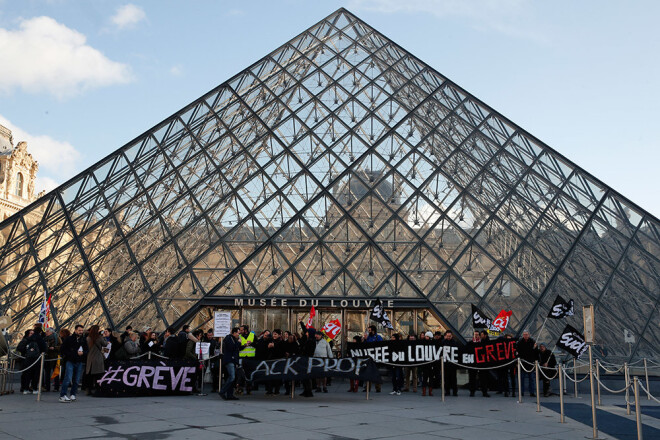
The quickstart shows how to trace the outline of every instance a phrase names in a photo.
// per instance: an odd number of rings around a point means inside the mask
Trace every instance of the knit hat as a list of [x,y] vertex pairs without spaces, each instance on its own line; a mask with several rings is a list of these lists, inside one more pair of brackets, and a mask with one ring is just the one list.
[[308,333],[310,338],[314,338],[315,336],[316,330],[312,327],[308,327],[307,330]]
[[426,337],[429,338],[433,338],[433,333],[431,331],[427,331],[425,334]]

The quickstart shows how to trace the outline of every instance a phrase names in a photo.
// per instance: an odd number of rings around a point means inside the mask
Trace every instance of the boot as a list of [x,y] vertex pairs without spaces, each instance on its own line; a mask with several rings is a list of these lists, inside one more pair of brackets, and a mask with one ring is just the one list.
[[433,396],[433,388],[431,387],[429,387],[429,391],[428,394],[429,396]]
[[426,396],[426,387],[422,387],[422,396]]

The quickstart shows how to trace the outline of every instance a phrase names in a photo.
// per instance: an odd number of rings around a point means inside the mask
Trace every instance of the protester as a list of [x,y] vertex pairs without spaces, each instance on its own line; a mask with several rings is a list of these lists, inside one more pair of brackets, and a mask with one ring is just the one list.
[[91,395],[95,389],[98,390],[98,380],[103,374],[105,370],[104,365],[104,357],[102,349],[108,345],[108,342],[100,334],[98,325],[92,325],[89,330],[86,340],[88,348],[88,353],[86,362],[85,371],[89,377],[86,389],[87,395]]
[[137,341],[138,341],[138,334],[130,330],[123,345],[123,348],[128,358],[133,358],[138,356],[142,353],[139,345]]
[[[49,392],[51,389],[51,377],[57,366],[57,360],[58,360],[61,343],[59,336],[55,333],[53,329],[49,327],[45,331],[44,341],[45,341],[47,347],[44,364],[43,387],[44,391]],[[59,377],[57,377],[57,388],[59,388]]]
[[[83,371],[83,366],[86,360],[88,350],[88,346],[83,335],[83,326],[79,324],[75,328],[74,333],[63,341],[61,348],[61,353],[66,363],[66,368],[59,399],[60,402],[65,403],[76,401],[76,395],[79,383],[81,379]],[[71,386],[70,394],[67,396],[68,387]]]
[[[282,340],[282,331],[279,329],[274,329],[270,341],[266,347],[267,352],[266,357],[267,360],[271,360],[282,359],[286,357],[285,346]],[[266,383],[266,396],[280,394],[280,388],[282,384],[281,380],[274,380]]]
[[[321,332],[315,332],[316,345],[313,357],[328,358],[332,358],[333,356],[331,348],[327,340],[326,340]],[[317,386],[315,391],[318,392],[328,393],[327,384],[327,378],[318,378],[316,382]]]
[[220,397],[224,400],[238,400],[238,398],[234,396],[234,384],[236,376],[236,369],[239,362],[240,345],[239,338],[239,328],[234,327],[231,332],[231,333],[224,338],[222,346],[222,363],[227,373],[224,385],[222,387],[219,392]]
[[553,353],[547,349],[546,344],[542,343],[539,346],[538,358],[539,364],[541,368],[543,385],[543,397],[550,397],[550,392],[551,378],[555,375],[554,370],[556,366],[556,359]]
[[202,334],[202,330],[197,329],[188,337],[185,352],[184,359],[193,360],[199,360],[199,353],[196,352],[196,344],[200,341]]
[[538,359],[537,346],[533,338],[530,337],[529,331],[525,330],[523,333],[523,338],[517,342],[517,353],[522,362],[521,376],[522,382],[521,396],[524,395],[527,384],[529,389],[529,394],[531,397],[535,397],[535,381],[534,362]]
[[[316,349],[316,340],[315,336],[316,332],[314,328],[310,327],[311,328],[306,328],[306,332],[304,337],[302,338],[300,355],[303,356],[313,357]],[[303,393],[300,394],[300,396],[307,397],[313,397],[312,388],[312,379],[307,379],[302,381],[303,385]],[[304,323],[300,322],[301,326],[305,329]]]
[[106,328],[103,333],[103,336],[107,344],[103,349],[104,356],[106,361],[115,360],[117,351],[122,347],[118,339],[113,332],[111,328]]
[[132,326],[130,325],[128,325],[125,329],[125,330],[120,336],[120,341],[122,345],[124,344],[129,335],[133,330]]
[[178,338],[173,328],[168,327],[164,334],[162,347],[163,351],[163,354],[166,358],[173,359],[177,357],[179,352],[178,345]]
[[[403,387],[403,367],[399,366],[392,366],[392,377],[393,391],[389,394],[394,395],[400,395]],[[397,341],[401,340],[401,333],[394,333],[390,339]]]
[[[457,367],[454,363],[450,362],[445,362],[444,366],[445,382],[445,394],[449,396],[449,395],[458,396],[457,373]],[[451,347],[459,347],[458,342],[453,338],[453,334],[451,330],[446,330],[444,336],[443,345]]]
[[[433,379],[435,375],[435,369],[433,363],[428,363],[421,366],[422,396],[427,396],[427,389],[428,391],[428,396],[433,396]],[[434,334],[430,331],[428,331],[423,335],[423,340],[432,340]]]
[[[414,366],[404,367],[404,372],[405,386],[403,390],[405,392],[409,392],[411,383],[412,382],[413,393],[416,393],[418,384],[418,367]],[[414,341],[418,338],[414,335],[416,334],[411,334],[407,337],[409,341]]]
[[[364,336],[364,342],[376,342],[383,341],[383,339],[377,332],[377,327],[374,325],[370,325],[367,329],[367,331]],[[381,384],[376,383],[375,386],[376,392],[379,393],[381,392]],[[365,386],[363,392],[370,388],[370,383]]]
[[[477,387],[481,390],[483,397],[490,397],[489,393],[488,395],[487,383],[481,371],[469,368],[469,383],[470,397],[474,397]],[[474,347],[472,346],[479,345],[482,341],[479,332],[475,331],[473,333],[473,339],[468,344],[469,347]]]

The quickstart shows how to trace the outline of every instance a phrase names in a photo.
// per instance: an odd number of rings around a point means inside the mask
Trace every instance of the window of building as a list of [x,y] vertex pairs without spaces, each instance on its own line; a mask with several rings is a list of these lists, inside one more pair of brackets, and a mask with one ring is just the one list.
[[16,196],[23,197],[23,189],[24,179],[21,173],[17,174],[16,186],[16,190],[15,192]]

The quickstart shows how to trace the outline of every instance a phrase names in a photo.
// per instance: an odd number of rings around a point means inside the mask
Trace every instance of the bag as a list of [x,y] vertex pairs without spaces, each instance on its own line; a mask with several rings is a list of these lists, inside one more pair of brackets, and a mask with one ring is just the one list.
[[40,354],[39,344],[35,341],[30,341],[27,345],[25,351],[26,355],[25,356],[26,360],[32,362],[38,358]]
[[204,383],[213,383],[213,376],[211,370],[211,368],[207,368],[204,374],[204,378],[203,379]]

